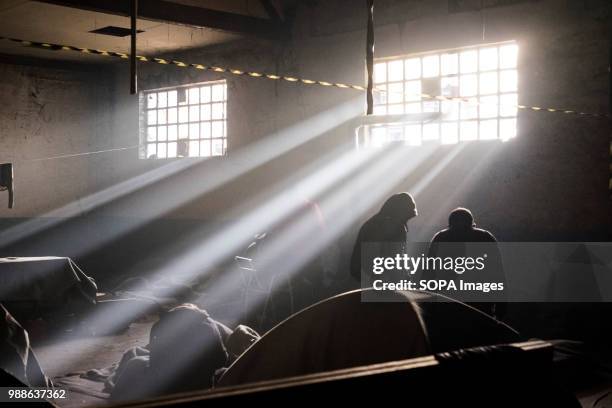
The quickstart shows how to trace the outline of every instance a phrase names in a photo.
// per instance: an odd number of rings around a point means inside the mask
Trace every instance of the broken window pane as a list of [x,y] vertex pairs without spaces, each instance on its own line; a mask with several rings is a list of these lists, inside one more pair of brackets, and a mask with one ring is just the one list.
[[155,93],[150,93],[146,95],[147,104],[147,108],[149,109],[158,107],[157,106],[157,94]]

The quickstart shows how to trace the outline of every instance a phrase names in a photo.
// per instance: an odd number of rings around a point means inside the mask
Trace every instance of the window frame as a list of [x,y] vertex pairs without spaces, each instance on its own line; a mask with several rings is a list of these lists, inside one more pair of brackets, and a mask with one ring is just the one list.
[[[423,120],[405,125],[388,125],[371,128],[365,144],[376,146],[394,141],[402,141],[409,145],[417,146],[436,141],[441,144],[453,144],[472,141],[491,140],[507,141],[517,137],[519,85],[519,45],[517,41],[512,40],[468,46],[428,51],[374,59],[374,88],[388,91],[386,95],[382,92],[374,92],[374,114],[383,115],[440,112],[444,112],[444,106],[450,114],[430,122]],[[435,96],[439,95],[457,98],[467,98],[472,101],[446,100],[427,99],[411,93],[428,93],[423,88],[423,84],[428,81],[433,84],[437,79],[437,92]],[[495,49],[495,67],[483,67],[481,61],[482,50]],[[495,92],[482,93],[483,75],[485,79],[495,74]],[[463,54],[475,52],[474,70],[467,70],[462,66]],[[453,56],[455,69],[446,72],[442,63],[445,56]],[[430,76],[425,70],[425,59],[434,57],[436,68]],[[514,80],[510,89],[502,88],[502,75]],[[473,95],[463,89],[469,79],[474,81],[475,89]],[[505,47],[511,57],[511,64],[502,64],[504,55],[500,50]],[[449,89],[454,92],[446,92],[442,86],[445,81],[452,85]],[[382,72],[380,67],[384,63],[384,78],[377,78]],[[409,61],[418,61],[419,66]],[[397,91],[389,91],[393,86]],[[402,75],[397,75],[400,68]],[[397,65],[391,68],[390,63]],[[483,82],[488,85],[494,82]]]
[[[228,91],[227,80],[221,79],[160,88],[143,90],[139,94],[139,158],[149,160],[179,159],[186,158],[203,159],[226,156],[228,140],[227,130],[228,110]],[[214,88],[222,84],[220,98],[214,94]],[[182,102],[181,94],[185,95]],[[165,99],[159,99],[161,94]],[[160,106],[160,100],[165,100]],[[159,150],[162,144],[164,149]],[[207,97],[201,92],[206,92]]]

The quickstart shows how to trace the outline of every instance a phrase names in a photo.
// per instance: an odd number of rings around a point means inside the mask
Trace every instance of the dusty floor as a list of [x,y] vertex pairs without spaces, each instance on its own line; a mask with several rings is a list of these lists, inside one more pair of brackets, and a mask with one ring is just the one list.
[[[92,369],[101,369],[119,361],[124,352],[128,349],[137,346],[143,346],[147,344],[149,339],[149,332],[154,320],[132,323],[127,331],[122,333],[110,336],[89,337],[77,336],[66,336],[45,344],[33,344],[33,348],[45,373],[57,383],[58,377],[64,378],[67,374],[83,372]],[[79,385],[85,384],[91,388],[93,396],[68,388],[68,399],[64,401],[55,401],[63,408],[103,405],[108,402],[94,394],[102,392],[103,384],[81,379],[76,375],[69,381]]]
[[[59,387],[67,389],[68,400],[56,401],[61,408],[68,408],[100,406],[108,405],[107,394],[102,393],[104,383],[79,378],[78,374],[91,369],[101,369],[118,362],[125,351],[136,346],[143,346],[148,343],[150,329],[157,317],[149,317],[138,322],[132,323],[128,329],[120,334],[105,336],[79,336],[72,334],[68,334],[53,341],[37,344],[34,340],[33,347],[35,352],[45,373],[54,380]],[[578,394],[582,407],[592,407],[595,402],[603,397],[611,399],[612,381],[608,379],[592,389],[585,390]],[[601,363],[605,361],[612,361],[612,355],[603,356],[599,355],[592,359]],[[90,392],[81,392],[84,385]],[[72,373],[76,375],[67,376]]]

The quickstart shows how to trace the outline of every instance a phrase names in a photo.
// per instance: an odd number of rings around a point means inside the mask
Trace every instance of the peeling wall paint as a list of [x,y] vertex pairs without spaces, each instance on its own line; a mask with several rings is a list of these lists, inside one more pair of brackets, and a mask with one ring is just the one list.
[[10,161],[14,163],[16,197],[16,207],[8,211],[2,204],[2,193],[0,193],[0,218],[40,216],[67,203],[76,201],[89,191],[89,181],[87,175],[91,169],[88,161],[83,159],[39,160],[51,157],[89,151],[97,138],[104,138],[106,133],[99,125],[100,118],[109,123],[108,95],[99,94],[104,79],[99,75],[69,71],[51,70],[37,67],[2,64],[0,70],[0,161]]

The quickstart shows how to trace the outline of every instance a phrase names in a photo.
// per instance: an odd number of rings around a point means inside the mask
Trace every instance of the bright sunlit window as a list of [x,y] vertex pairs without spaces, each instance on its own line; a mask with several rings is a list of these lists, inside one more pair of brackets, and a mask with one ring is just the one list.
[[215,81],[173,88],[160,89],[143,92],[141,96],[141,130],[140,157],[148,159],[159,159],[185,157],[201,157],[224,156],[227,148],[227,86],[225,81]]
[[[401,125],[385,126],[372,128],[368,144],[379,145],[389,141],[403,141],[409,145],[420,145],[427,142],[437,142],[443,144],[453,144],[464,141],[499,139],[505,141],[517,136],[518,76],[517,68],[518,45],[513,42],[494,44],[377,60],[374,73],[375,87],[383,92],[375,92],[375,102],[374,113],[381,115],[399,114],[440,113],[436,120],[408,122]],[[470,102],[453,100],[440,101],[421,97],[422,93],[437,96],[469,98]]]

